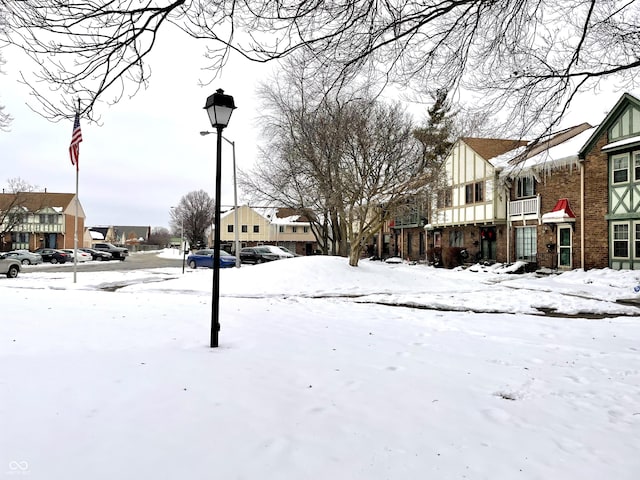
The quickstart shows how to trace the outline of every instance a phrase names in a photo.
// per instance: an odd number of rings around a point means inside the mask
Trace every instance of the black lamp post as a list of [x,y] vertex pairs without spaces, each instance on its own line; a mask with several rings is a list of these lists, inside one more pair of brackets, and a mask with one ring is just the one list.
[[233,96],[225,95],[222,89],[218,89],[215,93],[207,98],[205,108],[209,116],[212,127],[217,130],[217,136],[216,174],[215,197],[214,242],[213,275],[211,337],[210,348],[218,347],[218,334],[220,329],[219,316],[219,290],[220,268],[220,227],[221,205],[221,161],[222,139],[222,130],[227,126],[232,113],[235,108]]

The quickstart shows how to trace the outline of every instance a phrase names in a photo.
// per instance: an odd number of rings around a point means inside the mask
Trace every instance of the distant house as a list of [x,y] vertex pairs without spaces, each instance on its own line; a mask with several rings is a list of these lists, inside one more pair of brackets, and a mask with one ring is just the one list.
[[[251,207],[245,206],[238,206],[238,237],[241,247],[267,244],[284,246],[290,250],[302,255],[312,254],[318,246],[311,230],[309,220],[290,209],[282,208],[271,208]],[[235,209],[230,209],[221,215],[221,227],[220,238],[225,250],[235,253]],[[213,245],[211,237],[208,244]]]
[[151,233],[151,226],[95,226],[89,228],[93,239],[97,242],[109,242],[119,246],[134,247],[147,241]]
[[40,248],[74,248],[74,229],[77,221],[77,236],[78,246],[88,245],[87,240],[84,235],[85,213],[75,194],[67,193],[51,193],[45,192],[0,193],[0,232],[4,232],[0,237],[0,250],[5,251],[16,249],[34,250]]

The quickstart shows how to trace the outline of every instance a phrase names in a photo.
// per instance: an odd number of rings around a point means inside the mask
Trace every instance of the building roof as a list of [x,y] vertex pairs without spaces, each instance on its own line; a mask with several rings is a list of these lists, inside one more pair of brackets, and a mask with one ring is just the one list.
[[575,126],[551,133],[531,143],[525,148],[521,147],[518,149],[491,160],[494,166],[503,166],[501,177],[512,177],[527,176],[543,170],[549,171],[555,168],[578,164],[579,159],[578,152],[596,128],[587,123]]
[[33,192],[19,192],[17,193],[4,193],[0,194],[0,210],[4,210],[14,205],[18,204],[31,212],[36,212],[45,208],[60,208],[64,210],[70,206],[75,197],[75,194],[67,193]]
[[519,147],[528,145],[528,141],[524,140],[506,139],[476,138],[474,137],[463,137],[460,139],[486,160],[502,155]]

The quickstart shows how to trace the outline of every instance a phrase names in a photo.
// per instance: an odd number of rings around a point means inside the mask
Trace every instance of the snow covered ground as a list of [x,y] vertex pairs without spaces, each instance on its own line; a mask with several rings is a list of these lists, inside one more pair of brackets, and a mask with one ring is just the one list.
[[300,257],[261,265],[221,270],[220,348],[209,349],[212,270],[203,269],[181,273],[181,268],[90,274],[79,269],[76,284],[70,267],[51,273],[27,267],[17,279],[0,278],[0,477],[52,480],[233,479],[329,479],[334,480],[421,479],[594,479],[638,480],[640,468],[640,309],[616,300],[639,299],[640,272],[602,270],[570,272],[539,278],[532,274],[512,275],[494,267],[450,271],[423,266],[363,261],[354,269],[342,257]]

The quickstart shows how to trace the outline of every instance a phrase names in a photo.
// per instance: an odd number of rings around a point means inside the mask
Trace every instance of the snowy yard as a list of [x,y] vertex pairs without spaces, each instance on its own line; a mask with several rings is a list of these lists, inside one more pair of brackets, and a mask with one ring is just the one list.
[[572,479],[638,480],[640,471],[640,309],[616,301],[639,298],[640,272],[603,270],[570,272],[539,278],[532,274],[513,275],[490,269],[448,271],[424,266],[363,261],[358,268],[349,267],[344,257],[301,257],[261,265],[221,270],[220,349],[208,348],[211,316],[211,270],[164,269],[113,273],[79,273],[75,284],[70,267],[49,274],[29,267],[16,279],[0,278],[0,477],[46,480],[239,479],[255,480]]

